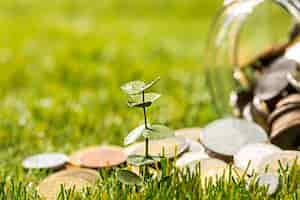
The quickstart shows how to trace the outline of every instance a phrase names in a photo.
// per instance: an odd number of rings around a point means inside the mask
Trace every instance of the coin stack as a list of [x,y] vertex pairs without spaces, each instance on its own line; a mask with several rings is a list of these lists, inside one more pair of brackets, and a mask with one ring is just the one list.
[[268,132],[271,142],[285,149],[293,149],[300,145],[300,118],[300,114],[299,110],[300,106],[300,70],[299,66],[300,60],[300,42],[295,42],[297,37],[293,35],[289,42],[277,48],[271,48],[257,57],[252,61],[241,68],[236,70],[233,76],[237,81],[239,86],[237,90],[232,92],[230,99],[231,105],[233,106],[235,116],[241,117],[247,120],[258,124]]

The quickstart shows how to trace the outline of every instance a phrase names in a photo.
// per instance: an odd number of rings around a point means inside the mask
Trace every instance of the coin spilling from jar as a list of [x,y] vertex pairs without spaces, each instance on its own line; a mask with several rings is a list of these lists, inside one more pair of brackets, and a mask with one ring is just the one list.
[[[300,58],[300,49],[299,34],[295,36],[295,31],[291,31],[291,35],[289,41],[285,44],[277,48],[271,48],[237,70],[242,75],[238,77],[246,77],[247,86],[244,81],[234,76],[239,86],[238,89],[232,92],[230,100],[233,107],[235,115],[256,123],[266,130],[272,143],[284,149],[296,149],[300,144]],[[247,74],[245,68],[252,73]]]

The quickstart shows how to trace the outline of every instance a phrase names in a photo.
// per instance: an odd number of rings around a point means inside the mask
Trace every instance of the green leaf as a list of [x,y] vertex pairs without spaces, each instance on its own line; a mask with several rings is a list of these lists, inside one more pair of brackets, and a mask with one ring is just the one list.
[[138,81],[132,81],[127,83],[122,86],[121,87],[122,90],[129,95],[137,94],[142,92],[143,91],[142,89],[146,86],[145,82],[137,80]]
[[127,170],[122,169],[117,171],[117,177],[120,182],[124,184],[131,185],[142,185],[142,180],[139,176],[132,172],[128,170]]
[[160,161],[162,157],[156,156],[147,157],[140,155],[129,155],[127,159],[127,163],[135,166],[151,165],[154,164],[156,162],[160,162]]
[[151,125],[150,127],[143,131],[143,136],[152,139],[161,139],[174,136],[175,134],[174,130],[171,129],[163,125]]
[[147,107],[149,106],[158,99],[161,95],[157,93],[145,93],[144,99],[144,103],[143,100],[142,94],[133,95],[129,96],[128,102],[128,106],[131,107]]
[[158,77],[152,81],[148,83],[143,87],[143,91],[144,91],[150,88],[160,80],[160,77]]
[[129,95],[132,95],[139,94],[146,90],[150,88],[156,83],[160,80],[160,77],[159,77],[154,80],[148,83],[146,83],[142,81],[136,80],[137,81],[132,81],[127,83],[122,86],[121,87],[122,90]]
[[142,136],[146,138],[146,137],[150,139],[161,139],[174,136],[175,134],[174,130],[171,129],[163,125],[152,125],[148,124],[148,126],[146,129],[144,124],[142,124],[130,132],[124,140],[124,145],[128,145],[133,143],[137,141]]
[[135,142],[140,137],[144,134],[143,133],[145,130],[146,129],[144,124],[143,124],[139,126],[130,132],[124,140],[124,145],[128,145]]

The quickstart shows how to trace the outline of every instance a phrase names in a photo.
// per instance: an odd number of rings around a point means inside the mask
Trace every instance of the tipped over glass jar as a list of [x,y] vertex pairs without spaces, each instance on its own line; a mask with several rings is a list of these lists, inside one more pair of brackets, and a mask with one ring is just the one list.
[[231,114],[254,122],[263,127],[268,133],[272,142],[284,148],[293,148],[300,144],[300,47],[300,1],[296,0],[230,0],[224,2],[224,7],[219,11],[214,19],[210,30],[205,57],[206,77],[208,86],[211,94],[213,105],[219,117]]

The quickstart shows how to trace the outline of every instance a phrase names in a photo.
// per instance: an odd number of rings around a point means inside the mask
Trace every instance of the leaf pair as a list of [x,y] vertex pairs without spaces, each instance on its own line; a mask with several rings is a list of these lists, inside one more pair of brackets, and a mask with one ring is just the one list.
[[148,107],[160,97],[161,95],[157,93],[145,93],[146,90],[150,88],[157,82],[161,79],[159,77],[149,83],[146,83],[142,81],[132,81],[122,86],[121,87],[122,90],[129,95],[128,104],[129,107]]
[[128,102],[128,106],[131,107],[148,107],[160,97],[162,95],[155,93],[145,93],[144,96],[144,100],[142,94],[138,94],[129,96]]
[[146,83],[142,81],[138,80],[136,81],[132,81],[127,83],[122,86],[121,87],[122,90],[129,95],[133,95],[140,94],[150,88],[156,83],[160,80],[160,77],[159,77],[154,80],[148,83]]
[[168,137],[174,136],[174,131],[171,129],[165,126],[161,125],[148,125],[147,129],[144,124],[142,124],[129,133],[127,137],[125,138],[124,143],[126,145],[128,145],[135,142],[136,141],[142,136],[146,137],[144,138],[156,139],[160,139]]

